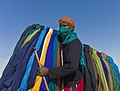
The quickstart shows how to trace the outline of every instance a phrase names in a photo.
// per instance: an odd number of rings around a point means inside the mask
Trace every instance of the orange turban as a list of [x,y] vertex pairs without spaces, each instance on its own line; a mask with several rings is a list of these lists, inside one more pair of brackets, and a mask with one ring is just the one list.
[[72,28],[73,31],[75,27],[74,21],[70,18],[68,17],[62,17],[59,21],[60,26],[63,22],[67,24],[68,26]]

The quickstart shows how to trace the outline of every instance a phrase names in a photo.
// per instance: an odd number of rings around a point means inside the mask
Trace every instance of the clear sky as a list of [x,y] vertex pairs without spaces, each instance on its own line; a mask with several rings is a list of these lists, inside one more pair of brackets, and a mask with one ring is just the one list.
[[49,26],[55,29],[58,29],[58,20],[63,16],[67,16],[72,18],[75,22],[76,26],[75,31],[77,32],[80,39],[82,43],[85,43],[96,49],[101,52],[103,52],[110,56],[112,56],[115,62],[118,66],[120,69],[120,0],[0,0],[0,76],[2,72],[9,59],[12,54],[14,48],[21,34],[25,29],[28,25],[35,23],[43,24],[44,25]]

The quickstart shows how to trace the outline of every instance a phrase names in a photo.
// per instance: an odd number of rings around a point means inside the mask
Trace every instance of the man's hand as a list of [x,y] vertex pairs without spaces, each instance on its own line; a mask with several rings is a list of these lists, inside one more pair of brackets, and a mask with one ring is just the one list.
[[48,73],[48,68],[44,67],[46,66],[41,65],[41,68],[38,68],[37,73],[37,75],[42,76],[46,76]]

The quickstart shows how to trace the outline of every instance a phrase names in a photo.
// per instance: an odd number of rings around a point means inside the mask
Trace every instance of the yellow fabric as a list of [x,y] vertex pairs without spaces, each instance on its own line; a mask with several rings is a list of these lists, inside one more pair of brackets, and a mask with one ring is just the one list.
[[29,42],[34,35],[39,31],[40,31],[40,27],[39,29],[35,30],[32,34],[27,37],[23,43],[23,45],[21,46],[23,46],[28,42]]
[[97,52],[96,49],[93,49],[93,53],[92,56],[94,60],[94,62],[96,66],[98,73],[99,76],[102,82],[104,90],[107,91],[109,91],[107,82],[105,76],[103,68],[99,58],[96,53]]
[[106,56],[103,52],[102,54],[102,58],[106,65],[108,70],[108,81],[109,91],[113,91],[113,82],[110,69],[109,65],[106,60]]
[[[43,46],[41,55],[40,60],[40,64],[44,65],[47,51],[50,40],[50,39],[52,35],[53,31],[50,27],[50,29],[45,38]],[[39,91],[40,86],[42,81],[42,77],[41,76],[37,76],[36,79],[34,86],[31,90],[32,91]]]

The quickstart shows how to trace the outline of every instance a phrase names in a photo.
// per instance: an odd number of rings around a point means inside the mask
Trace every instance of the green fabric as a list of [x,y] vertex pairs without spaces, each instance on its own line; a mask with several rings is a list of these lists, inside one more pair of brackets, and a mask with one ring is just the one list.
[[76,33],[72,30],[70,32],[62,42],[62,44],[67,44],[74,40],[78,38]]
[[56,91],[56,87],[57,81],[55,80],[50,80],[48,87],[49,87],[49,91]]
[[120,85],[119,85],[117,76],[112,66],[109,61],[109,57],[107,57],[106,60],[107,61],[110,68],[112,78],[113,82],[113,87],[114,91],[120,91]]
[[57,60],[56,62],[57,58],[58,48],[58,40],[57,36],[55,36],[53,46],[53,67],[56,67],[56,64]]

